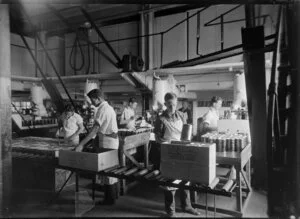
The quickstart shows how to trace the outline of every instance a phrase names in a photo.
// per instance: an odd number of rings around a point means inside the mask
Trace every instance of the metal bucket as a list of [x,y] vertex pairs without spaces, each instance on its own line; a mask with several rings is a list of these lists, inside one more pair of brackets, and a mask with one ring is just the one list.
[[181,138],[182,141],[191,141],[192,135],[192,125],[190,124],[184,124],[182,129]]

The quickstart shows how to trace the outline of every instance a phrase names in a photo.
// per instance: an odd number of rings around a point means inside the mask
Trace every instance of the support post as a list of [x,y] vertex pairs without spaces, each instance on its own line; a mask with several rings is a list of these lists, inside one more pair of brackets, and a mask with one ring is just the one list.
[[11,204],[11,193],[12,177],[11,142],[12,132],[11,125],[11,67],[10,32],[9,5],[5,4],[0,4],[0,68],[0,217],[9,217],[9,211]]
[[59,59],[58,60],[59,64],[58,71],[59,71],[61,76],[66,76],[65,66],[66,60],[65,48],[66,46],[65,39],[65,35],[60,35],[58,38],[59,43],[58,41],[59,46],[58,51],[58,55]]
[[291,81],[292,81],[291,88],[291,105],[290,116],[291,120],[288,124],[288,143],[287,147],[288,149],[287,153],[288,169],[288,187],[290,190],[289,196],[291,207],[295,209],[296,212],[291,212],[299,215],[300,211],[300,139],[299,135],[300,121],[300,79],[300,64],[299,60],[300,52],[300,44],[299,40],[300,34],[300,2],[295,1],[294,3],[288,6],[287,15],[287,22],[288,44],[288,48],[290,57]]
[[264,48],[264,29],[263,25],[258,27],[248,28],[242,29],[242,38],[244,53],[244,64],[248,105],[250,128],[252,149],[254,174],[253,177],[253,185],[259,187],[265,187],[267,181],[266,174],[267,170],[266,147],[266,122],[267,118],[266,99],[266,90],[265,67],[265,56],[263,52],[259,53],[250,53],[254,50],[259,50]]

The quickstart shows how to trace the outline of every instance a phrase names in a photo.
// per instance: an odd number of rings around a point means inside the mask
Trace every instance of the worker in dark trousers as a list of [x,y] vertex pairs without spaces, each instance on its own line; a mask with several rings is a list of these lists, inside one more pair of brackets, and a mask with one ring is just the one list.
[[[118,131],[116,115],[114,109],[108,103],[104,98],[102,90],[96,89],[92,89],[87,95],[90,99],[93,105],[97,108],[95,114],[94,121],[94,125],[92,129],[88,135],[82,140],[76,148],[76,151],[82,151],[83,147],[92,139],[97,135],[98,139],[98,148],[118,149],[119,146]],[[105,204],[110,205],[115,204],[116,199],[118,196],[118,179],[112,177],[98,176],[101,184],[105,186],[105,194],[104,201],[100,204]]]
[[[154,131],[156,140],[159,143],[174,141],[180,140],[183,126],[186,122],[185,117],[184,119],[183,113],[176,110],[177,104],[177,98],[176,94],[172,93],[167,93],[164,98],[167,109],[158,117],[155,123],[155,127]],[[176,217],[175,212],[175,195],[177,188],[168,187],[164,187],[165,205],[165,209],[167,216],[172,217]],[[200,213],[191,206],[190,195],[190,190],[185,190],[179,189],[180,193],[181,206],[183,211],[195,215],[200,215]]]

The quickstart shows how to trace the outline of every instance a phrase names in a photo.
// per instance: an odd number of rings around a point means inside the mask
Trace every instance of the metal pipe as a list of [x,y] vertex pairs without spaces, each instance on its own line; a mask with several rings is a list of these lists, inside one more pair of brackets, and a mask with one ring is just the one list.
[[208,26],[214,21],[219,19],[220,18],[225,17],[223,16],[233,11],[242,6],[243,5],[239,5],[225,12],[213,19],[204,24],[204,26]]
[[209,7],[205,7],[193,14],[179,22],[174,25],[165,31],[163,32],[166,33],[178,26],[183,23],[187,20],[188,20],[193,17],[197,15],[199,13],[200,13],[210,7],[208,6]]
[[200,24],[201,26],[200,17],[200,11],[198,11],[197,16],[197,28],[196,43],[197,43],[196,48],[196,54],[199,55],[200,55],[199,51],[200,43],[200,26],[201,28]]
[[[119,66],[108,56],[92,43],[89,39],[85,38],[83,38],[81,39],[85,41],[89,44],[98,52],[104,57],[105,57],[107,61],[108,61],[117,68],[119,68]],[[68,26],[75,32],[76,32],[76,28],[67,21],[57,10],[48,4],[45,5],[59,18]]]
[[[227,21],[223,21],[223,24],[233,23],[237,22],[244,21],[247,19],[245,18],[243,19],[239,19]],[[268,17],[270,17],[270,15],[261,15],[263,16],[259,16],[255,17],[255,19],[264,18],[264,19]],[[215,23],[207,25],[207,26],[211,26],[220,25],[221,23],[220,21],[219,23]]]
[[255,27],[255,12],[254,5],[252,5],[246,4],[245,7],[245,17],[246,27]]
[[98,35],[104,42],[113,55],[117,60],[119,65],[121,64],[121,60],[117,53],[115,51],[106,39],[102,32],[100,30],[94,22],[91,17],[87,12],[86,10],[85,10],[81,7],[80,9],[83,14],[87,20],[91,23],[92,27],[94,28]]
[[[213,2],[210,0],[201,0],[201,2],[200,3],[205,5],[210,4],[249,4],[272,4],[270,5],[277,4],[288,4],[292,2],[293,1],[287,0],[250,0],[252,1],[246,0],[214,0]],[[141,1],[142,0],[85,0],[84,3],[87,4],[124,4],[122,3],[131,4],[141,4]],[[51,0],[51,4],[82,4],[83,0]],[[176,3],[179,4],[199,4],[199,0],[177,0]],[[152,0],[151,3],[156,4],[169,4],[174,2],[175,1],[165,0]],[[22,0],[23,5],[24,4],[34,4],[41,3],[40,0]],[[17,4],[21,1],[17,0],[3,0],[1,4]],[[150,1],[143,1],[142,3],[146,3]]]
[[[37,42],[38,44],[36,37],[36,35],[34,40],[35,44],[35,57],[38,57],[38,45]],[[35,77],[37,77],[38,73],[38,69],[35,63]],[[26,48],[29,49],[31,48]]]
[[[207,63],[212,61],[216,61],[225,58],[227,58],[241,54],[242,54],[242,51],[234,51],[243,47],[243,44],[239,44],[239,45],[234,46],[224,49],[223,50],[207,54],[203,56],[194,58],[187,61],[179,61],[176,63],[172,63],[162,66],[162,68],[177,67],[183,67],[187,66],[196,65]],[[265,50],[261,51],[258,51],[259,52],[267,52],[271,49],[272,45],[272,44],[265,46]],[[269,40],[274,38],[276,34],[272,34],[265,37],[265,40]],[[258,52],[256,51],[254,51],[254,52]]]
[[[39,36],[37,34],[37,39],[44,50],[45,53],[49,62],[58,78],[61,84],[69,99],[72,105],[77,112],[76,107],[70,95],[61,78],[60,75],[57,70],[47,50],[41,40]],[[20,3],[20,6],[23,12],[31,26],[32,26],[34,30],[35,28],[31,20],[31,19],[27,13],[25,9]]]
[[[277,48],[276,49],[273,53],[272,61],[271,76],[268,93],[269,95],[268,111],[267,124],[267,154],[268,176],[268,185],[269,189],[268,198],[268,203],[269,215],[273,217],[273,203],[274,193],[272,184],[274,179],[273,170],[273,159],[274,155],[273,150],[273,135],[274,121],[275,99],[275,95],[277,88],[276,80],[277,76],[276,66],[277,56],[277,51],[279,51],[280,45],[280,40],[281,40],[280,36],[282,28],[281,22],[281,13],[282,9],[280,6],[278,13],[278,17],[276,29],[276,36],[274,44],[275,44]],[[250,25],[252,24],[247,24]],[[274,145],[277,146],[279,145]]]
[[223,18],[224,20],[223,14],[220,19],[221,19],[221,52],[224,48],[224,31]]
[[[187,54],[187,57],[186,55],[188,61],[189,59],[189,19],[186,20],[187,22],[186,26],[187,25],[186,31],[187,29],[187,36],[186,34],[187,40],[187,46],[186,44],[187,48],[187,52],[186,50]],[[189,16],[189,12],[187,12],[187,19]]]
[[160,62],[162,67],[163,65],[163,38],[164,40],[163,36],[164,36],[162,32],[161,34],[161,59]]

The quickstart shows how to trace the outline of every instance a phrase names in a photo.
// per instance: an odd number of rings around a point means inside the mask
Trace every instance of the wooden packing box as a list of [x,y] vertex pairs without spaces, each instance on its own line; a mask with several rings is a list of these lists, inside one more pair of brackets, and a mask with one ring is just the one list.
[[186,180],[194,182],[206,184],[210,184],[216,176],[216,147],[215,143],[211,144],[196,143],[188,144],[176,142],[177,143],[165,143],[161,145],[161,161],[160,168],[162,175],[167,178],[176,179]]
[[119,165],[119,163],[118,150],[102,148],[101,149],[100,153],[74,152],[76,151],[60,151],[59,154],[59,165],[68,167],[81,169],[84,170],[94,171],[98,172],[114,166]]

